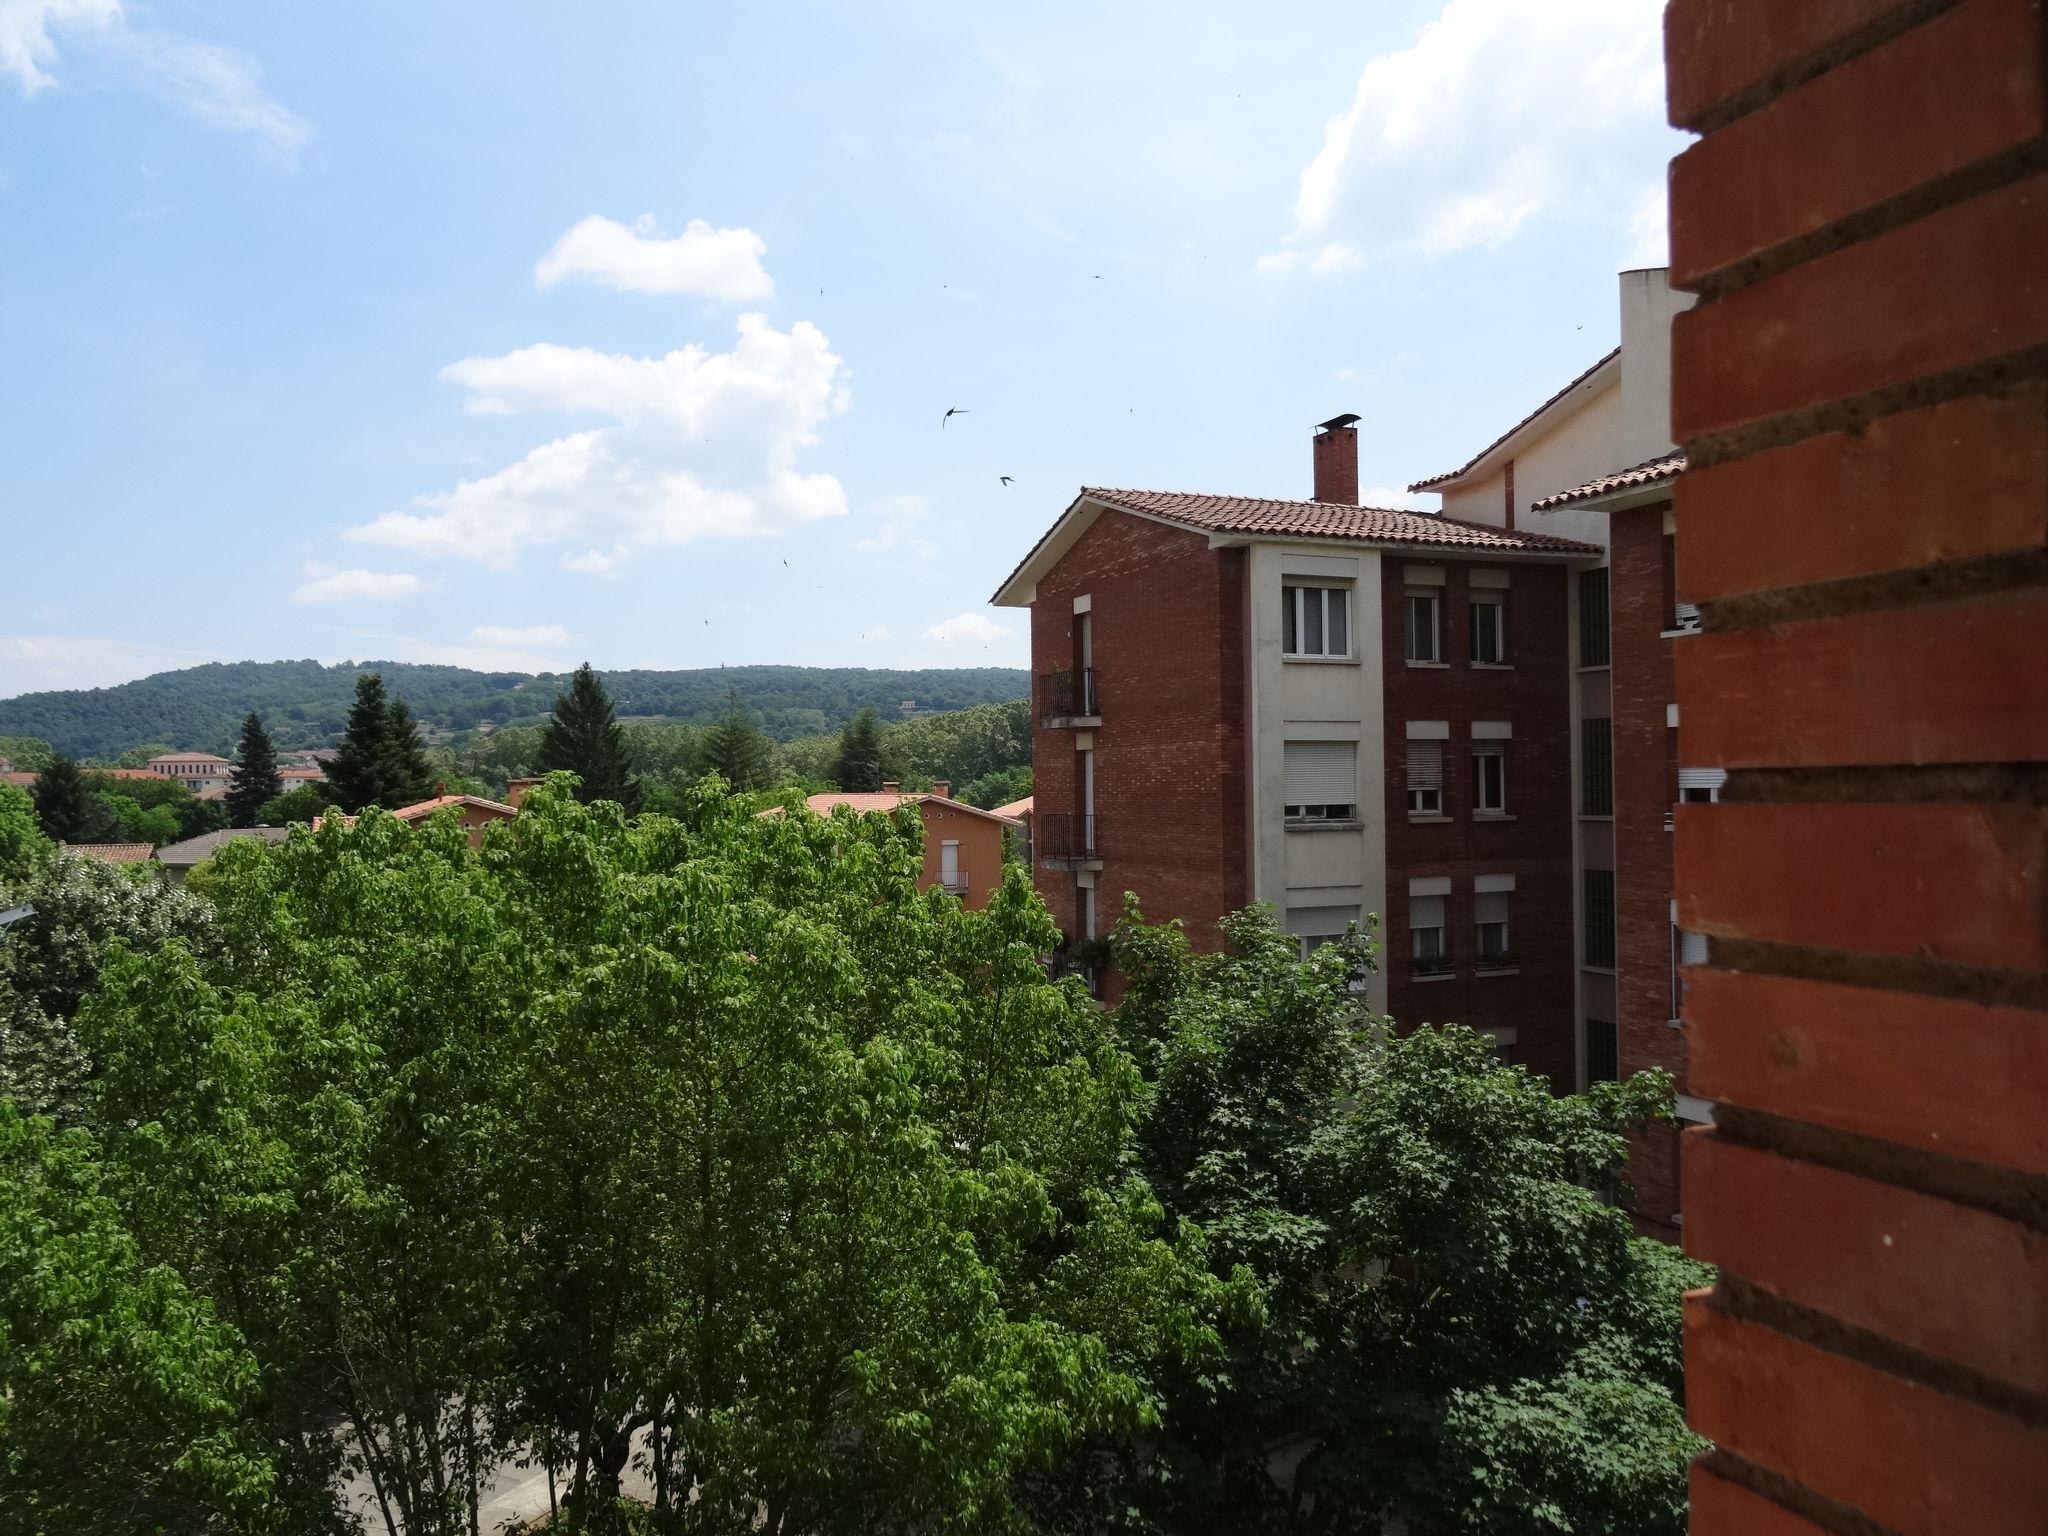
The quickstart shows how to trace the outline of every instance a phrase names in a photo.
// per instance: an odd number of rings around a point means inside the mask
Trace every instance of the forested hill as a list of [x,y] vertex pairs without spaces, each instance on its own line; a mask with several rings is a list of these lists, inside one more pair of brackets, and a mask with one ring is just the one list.
[[[212,664],[172,671],[109,688],[42,692],[0,700],[0,735],[38,736],[73,757],[111,758],[143,742],[229,754],[243,716],[252,709],[262,715],[281,749],[331,745],[339,740],[358,674],[377,670],[433,735],[541,717],[548,712],[567,675],[476,671],[459,667],[372,661],[328,665],[306,660]],[[836,729],[861,709],[872,705],[888,719],[1016,699],[1030,691],[1026,671],[1000,668],[924,670],[744,666],[676,671],[633,670],[602,673],[621,717],[648,716],[705,724],[723,710],[729,690],[737,690],[764,729],[779,740]]]

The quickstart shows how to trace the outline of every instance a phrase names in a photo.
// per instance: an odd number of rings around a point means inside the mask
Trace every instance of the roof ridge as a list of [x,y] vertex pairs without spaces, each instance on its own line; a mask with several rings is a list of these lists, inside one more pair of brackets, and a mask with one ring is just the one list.
[[1411,491],[1422,491],[1461,477],[1523,428],[1538,418],[1606,364],[1620,357],[1621,345],[1617,345],[1590,365],[1475,454],[1460,468],[1411,483],[1407,488]]

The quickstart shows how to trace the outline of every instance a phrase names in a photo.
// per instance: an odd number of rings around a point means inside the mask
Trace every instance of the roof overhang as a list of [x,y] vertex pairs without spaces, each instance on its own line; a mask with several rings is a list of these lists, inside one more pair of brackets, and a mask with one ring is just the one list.
[[1531,444],[1549,433],[1609,389],[1620,385],[1621,353],[1617,347],[1456,471],[1411,483],[1409,490],[1416,492],[1454,490],[1489,478]]
[[1035,601],[1035,586],[1092,526],[1104,512],[1111,511],[1202,537],[1209,531],[1101,499],[1082,493],[1077,497],[992,596],[991,606],[1027,608]]
[[1535,509],[1538,515],[1547,515],[1554,512],[1583,510],[1610,513],[1671,501],[1676,474],[1647,484],[1629,486]]
[[1562,549],[1509,549],[1467,544],[1432,544],[1407,540],[1374,540],[1354,538],[1331,538],[1302,535],[1218,532],[1207,535],[1210,549],[1249,547],[1255,545],[1278,545],[1322,550],[1341,555],[1366,550],[1420,560],[1454,560],[1493,563],[1520,562],[1563,562],[1597,560],[1605,552],[1594,546]]

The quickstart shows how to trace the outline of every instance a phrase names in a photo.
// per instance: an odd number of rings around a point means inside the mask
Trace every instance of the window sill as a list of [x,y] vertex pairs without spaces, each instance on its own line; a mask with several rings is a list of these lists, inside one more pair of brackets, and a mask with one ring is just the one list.
[[1580,969],[1585,972],[1607,976],[1618,976],[1618,971],[1615,967],[1598,965],[1582,962]]
[[1667,1027],[1673,1029],[1681,1029],[1685,1026],[1682,1018],[1672,1018],[1666,1020]]
[[1514,664],[1502,662],[1491,662],[1473,661],[1468,664],[1475,670],[1514,670]]
[[1601,814],[1593,813],[1578,813],[1576,820],[1587,822],[1603,822],[1610,823],[1615,819],[1612,813]]
[[1410,812],[1406,819],[1412,824],[1448,824],[1454,819],[1448,815],[1433,813],[1418,813]]
[[1576,670],[1581,673],[1598,672],[1608,672],[1612,670],[1611,663],[1605,664],[1581,664]]
[[1666,639],[1673,639],[1685,636],[1698,635],[1704,631],[1696,627],[1678,629],[1669,629],[1659,632],[1659,638]]
[[1514,814],[1502,812],[1474,811],[1471,818],[1476,822],[1515,822],[1518,818]]
[[1285,830],[1291,832],[1320,832],[1353,831],[1361,829],[1364,823],[1357,818],[1343,819],[1317,818],[1284,818],[1283,825]]
[[1452,981],[1456,979],[1457,972],[1453,971],[1445,971],[1417,975],[1411,974],[1408,979],[1415,984],[1421,984]]
[[1362,664],[1359,658],[1350,656],[1323,656],[1304,654],[1282,653],[1283,662],[1292,664],[1358,666]]
[[1041,723],[1045,729],[1091,729],[1100,728],[1102,724],[1102,717],[1098,715],[1060,716],[1045,716]]
[[1449,663],[1439,661],[1429,661],[1409,659],[1404,662],[1408,668],[1421,669],[1449,670]]
[[1491,967],[1483,965],[1476,968],[1475,974],[1481,977],[1512,976],[1520,974],[1520,966],[1500,967]]

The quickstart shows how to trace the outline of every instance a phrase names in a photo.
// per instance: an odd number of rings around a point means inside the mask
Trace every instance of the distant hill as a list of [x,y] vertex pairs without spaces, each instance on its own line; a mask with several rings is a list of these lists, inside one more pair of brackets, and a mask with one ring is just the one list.
[[[167,672],[108,688],[41,692],[0,700],[0,734],[41,737],[67,755],[110,759],[133,745],[159,741],[184,749],[231,753],[243,715],[254,708],[283,749],[323,746],[339,742],[358,674],[380,671],[390,691],[405,700],[432,737],[543,717],[566,682],[566,675],[476,671],[459,667],[374,661],[329,665],[309,660],[212,664]],[[601,673],[622,717],[653,716],[698,724],[714,719],[735,688],[768,732],[783,740],[835,729],[864,707],[873,706],[887,719],[1011,700],[1029,693],[1028,672],[1001,668],[926,670],[741,666],[677,671],[632,670]]]

